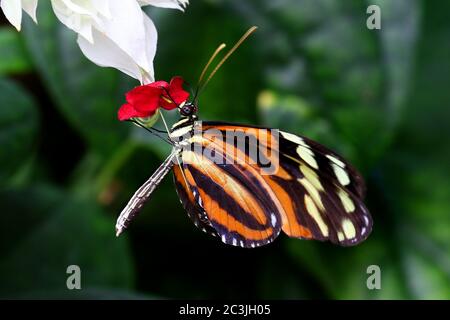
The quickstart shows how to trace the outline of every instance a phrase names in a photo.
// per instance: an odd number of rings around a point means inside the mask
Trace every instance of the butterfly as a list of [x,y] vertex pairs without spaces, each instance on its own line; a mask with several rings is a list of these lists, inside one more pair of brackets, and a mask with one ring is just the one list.
[[[270,128],[223,122],[200,121],[198,117],[198,88],[193,101],[181,101],[187,97],[182,94],[180,80],[177,76],[168,84],[158,85],[160,97],[168,108],[175,106],[182,117],[168,131],[168,141],[172,146],[171,153],[155,172],[136,192],[121,213],[116,224],[117,235],[121,234],[141,209],[163,178],[172,170],[174,183],[181,203],[196,226],[205,232],[218,238],[226,244],[248,248],[258,247],[272,242],[282,231],[290,237],[325,241],[344,246],[355,245],[365,240],[371,232],[373,222],[370,214],[363,201],[366,189],[364,181],[360,173],[341,156],[322,145],[306,137]],[[256,28],[251,28],[226,55],[203,84],[203,88],[227,58]],[[212,60],[224,46],[222,45],[215,52],[202,72],[199,83]],[[141,110],[134,110],[128,116],[143,114]]]

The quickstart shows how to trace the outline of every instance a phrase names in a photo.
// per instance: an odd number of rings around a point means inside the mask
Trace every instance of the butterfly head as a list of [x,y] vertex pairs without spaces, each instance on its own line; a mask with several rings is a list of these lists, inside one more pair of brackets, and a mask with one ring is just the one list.
[[198,109],[196,104],[192,102],[187,102],[180,105],[179,108],[180,115],[184,117],[192,117],[196,116]]

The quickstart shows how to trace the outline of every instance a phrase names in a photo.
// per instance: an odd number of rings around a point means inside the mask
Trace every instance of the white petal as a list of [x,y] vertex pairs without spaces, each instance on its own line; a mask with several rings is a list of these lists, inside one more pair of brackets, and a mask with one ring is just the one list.
[[66,9],[68,14],[75,14],[94,15],[97,13],[96,12],[90,1],[81,1],[83,2],[78,1],[74,2],[74,0],[52,0],[52,3],[54,3],[60,7],[62,7]]
[[73,30],[81,35],[90,42],[94,41],[93,40],[92,31],[93,15],[96,13],[87,10],[67,0],[52,0],[51,2],[53,10],[58,19],[69,28]]
[[146,16],[144,16],[144,28],[146,36],[144,42],[146,45],[144,51],[148,60],[147,64],[151,66],[145,71],[137,62],[114,42],[104,34],[95,29],[93,31],[93,43],[88,42],[84,37],[78,36],[78,43],[84,55],[99,66],[108,67],[113,67],[138,80],[142,83],[154,82],[153,60],[156,50],[156,46],[157,38],[156,29],[152,21]]
[[137,79],[142,82],[141,70],[137,64],[135,64],[131,57],[118,47],[113,41],[97,30],[93,29],[93,43],[89,42],[83,36],[79,36],[77,41],[81,50],[86,57],[97,65],[104,67],[113,67],[132,77]]
[[119,1],[110,1],[110,9],[113,19],[102,19],[103,26],[101,31],[115,43],[119,47],[132,58],[134,62],[147,72],[150,72],[153,68],[152,63],[154,55],[153,48],[156,50],[156,45],[157,37],[156,30],[152,22],[144,13],[136,1],[137,0],[123,0]]
[[189,0],[138,0],[139,4],[142,6],[148,5],[152,5],[158,7],[167,8],[178,9],[184,12],[184,8],[189,4]]
[[112,17],[111,15],[109,3],[109,0],[92,0],[92,4],[93,6],[96,10],[98,12],[105,17],[109,19]]
[[158,37],[156,28],[152,20],[148,16],[144,14],[144,23],[146,36],[145,37],[145,42],[146,46],[145,50],[146,58],[150,67],[148,70],[145,70],[144,79],[143,83],[154,82],[154,74],[153,61],[156,53],[157,47],[157,43]]
[[37,24],[36,11],[38,3],[38,0],[21,0],[23,9],[33,20]]
[[3,11],[5,16],[12,25],[19,31],[20,31],[21,27],[22,13],[21,2],[18,0],[3,0],[0,2],[0,6]]

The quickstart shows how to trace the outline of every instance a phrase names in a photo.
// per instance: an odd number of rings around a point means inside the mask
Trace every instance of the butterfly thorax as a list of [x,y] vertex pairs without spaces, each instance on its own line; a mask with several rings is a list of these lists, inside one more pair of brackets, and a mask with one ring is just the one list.
[[188,117],[182,117],[178,122],[174,123],[170,130],[169,135],[170,139],[175,143],[175,146],[183,147],[184,145],[188,144],[188,138],[192,137],[194,133],[197,123],[198,125],[197,119],[198,119],[196,115],[192,115]]

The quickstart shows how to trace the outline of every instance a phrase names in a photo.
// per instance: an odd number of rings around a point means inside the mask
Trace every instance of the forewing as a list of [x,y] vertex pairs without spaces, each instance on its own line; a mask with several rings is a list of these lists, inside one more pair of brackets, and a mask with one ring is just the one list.
[[[296,222],[303,225],[310,231],[312,239],[329,240],[334,243],[346,246],[359,243],[367,238],[372,228],[372,219],[362,200],[365,190],[363,178],[345,159],[320,144],[309,139],[284,132],[280,132],[280,168],[288,174],[283,177],[275,175],[269,178],[290,195],[292,208],[295,212]],[[291,233],[289,227],[293,220],[292,217],[282,228],[288,235],[296,237],[296,233]]]
[[319,173],[322,179],[332,181],[361,198],[365,196],[366,187],[363,178],[357,170],[342,157],[333,151],[318,143],[308,138],[281,131],[279,131],[280,145],[280,154],[286,157],[300,159],[313,170]]

